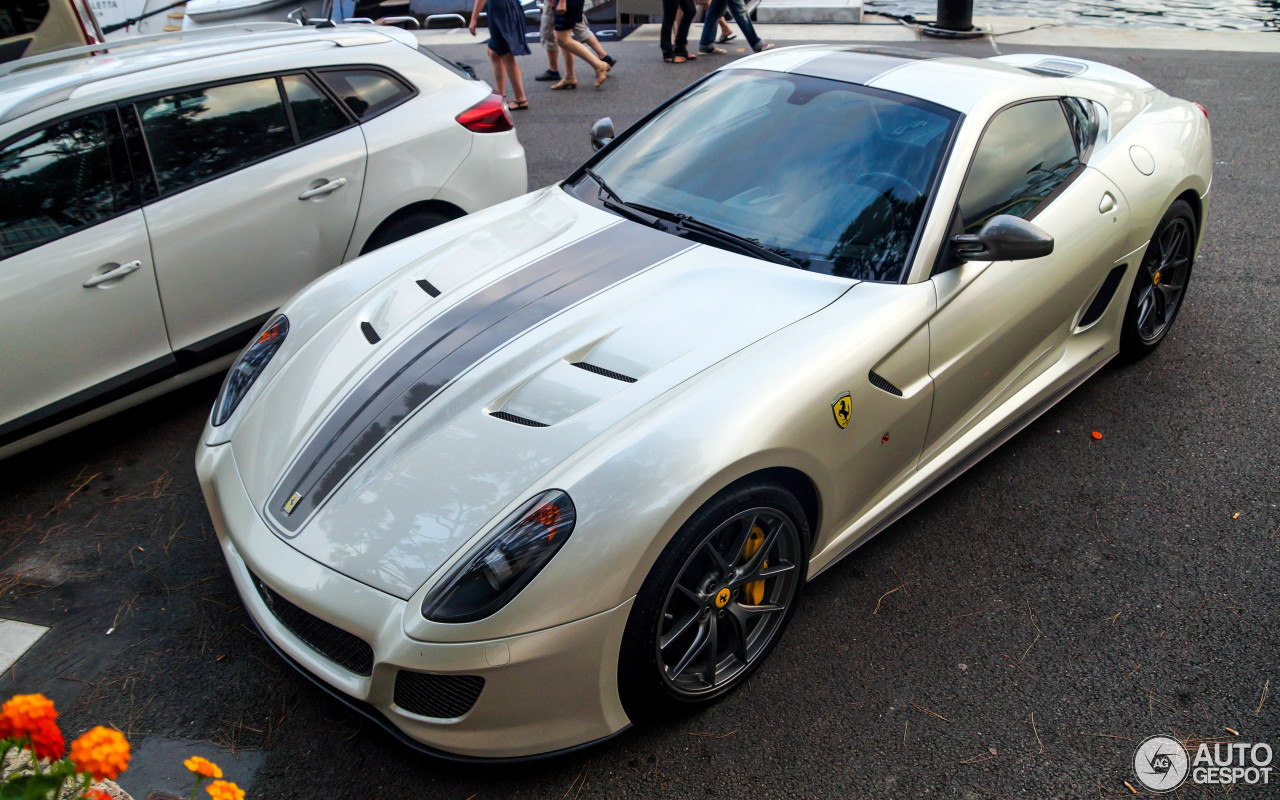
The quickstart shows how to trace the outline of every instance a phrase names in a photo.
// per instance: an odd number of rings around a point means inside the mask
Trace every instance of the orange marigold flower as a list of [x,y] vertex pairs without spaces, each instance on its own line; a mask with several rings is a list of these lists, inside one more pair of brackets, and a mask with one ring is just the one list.
[[183,762],[185,767],[194,774],[202,778],[223,778],[222,770],[214,763],[202,757],[194,756]]
[[85,800],[113,800],[113,798],[106,792],[100,789],[91,788],[85,791],[84,796]]
[[84,734],[72,742],[69,758],[78,771],[91,775],[95,780],[114,779],[127,768],[130,758],[130,747],[123,735],[113,729],[97,726]]
[[0,738],[19,739],[30,738],[30,748],[37,758],[55,760],[61,758],[65,751],[64,738],[55,721],[58,715],[52,701],[40,694],[14,696],[0,707]]
[[244,800],[245,792],[234,783],[222,780],[216,780],[207,787],[207,791],[214,800]]

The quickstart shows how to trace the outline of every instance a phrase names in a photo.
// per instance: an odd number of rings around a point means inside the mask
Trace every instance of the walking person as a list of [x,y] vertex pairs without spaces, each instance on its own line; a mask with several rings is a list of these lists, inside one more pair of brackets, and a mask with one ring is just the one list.
[[[716,22],[722,19],[727,6],[730,13],[745,37],[750,47],[756,52],[772,49],[776,46],[761,40],[746,12],[744,0],[711,0],[700,39],[699,53],[710,55],[724,54],[728,51],[714,46],[717,30]],[[725,37],[722,41],[729,40]]]
[[[720,37],[715,41],[721,44],[726,43],[736,38],[736,34],[732,30],[727,21],[727,12],[718,19],[718,24],[720,31]],[[704,21],[710,18],[707,13],[710,0],[694,0]],[[699,19],[695,18],[695,24]]]
[[[683,63],[697,58],[688,53],[687,46],[688,32],[696,13],[695,0],[663,0],[663,14],[660,33],[660,45],[664,61],[668,63]],[[721,0],[721,13],[723,13],[723,0]],[[674,43],[672,38],[674,27]]]
[[[549,66],[547,70],[535,77],[535,81],[541,82],[550,81],[558,82],[563,79],[559,69],[559,46],[556,41],[554,33],[555,0],[543,0],[541,8],[540,41],[546,52]],[[571,37],[588,46],[600,60],[612,67],[616,64],[616,59],[607,53],[585,20],[574,26]]]
[[[529,108],[519,67],[514,57],[531,54],[524,35],[524,15],[518,0],[491,0],[488,4],[488,55],[495,74],[496,91],[505,98],[506,81],[509,77],[513,87],[514,99],[507,107],[511,111],[524,110]],[[484,10],[487,0],[475,0],[468,28],[472,36],[476,35],[479,14]]]
[[561,80],[549,88],[557,90],[567,90],[576,89],[578,84],[575,71],[574,55],[589,63],[595,73],[594,87],[599,88],[609,76],[610,64],[597,57],[587,46],[574,39],[572,35],[575,26],[584,22],[584,12],[585,0],[557,0],[553,24],[555,39],[559,49],[564,51],[565,73]]

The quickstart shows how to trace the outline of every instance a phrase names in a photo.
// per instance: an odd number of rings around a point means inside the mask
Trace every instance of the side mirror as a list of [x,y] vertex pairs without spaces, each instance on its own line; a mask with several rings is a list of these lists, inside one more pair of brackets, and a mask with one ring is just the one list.
[[590,133],[590,138],[592,146],[594,150],[599,150],[608,144],[616,136],[613,123],[610,117],[605,117],[598,120],[591,126]]
[[957,258],[963,261],[1005,261],[1034,259],[1050,255],[1054,249],[1054,238],[1033,224],[1021,218],[1010,215],[997,215],[988,220],[977,234],[963,234],[952,236],[950,240]]

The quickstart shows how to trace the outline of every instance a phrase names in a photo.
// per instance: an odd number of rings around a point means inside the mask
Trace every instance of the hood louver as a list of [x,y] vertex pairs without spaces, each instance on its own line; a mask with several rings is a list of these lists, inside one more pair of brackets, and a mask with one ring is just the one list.
[[549,427],[546,423],[519,416],[503,411],[490,412],[490,415],[498,419],[517,424],[533,427]]
[[572,363],[572,366],[592,373],[627,383],[635,383],[637,379],[608,369],[584,362],[581,361]]

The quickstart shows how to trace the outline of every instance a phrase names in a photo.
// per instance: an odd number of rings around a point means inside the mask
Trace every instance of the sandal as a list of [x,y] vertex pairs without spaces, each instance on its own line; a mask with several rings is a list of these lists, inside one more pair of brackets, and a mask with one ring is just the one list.
[[595,89],[599,89],[608,77],[610,70],[606,63],[604,70],[596,70],[596,77],[594,85]]
[[578,85],[577,79],[571,79],[565,78],[554,84],[549,88],[553,90],[569,90],[576,89]]
[[508,110],[512,111],[525,110],[529,110],[529,104],[527,100],[513,101],[508,104]]
[[724,44],[729,42],[737,38],[737,34],[730,32],[730,33],[723,35],[715,41],[719,44]]

